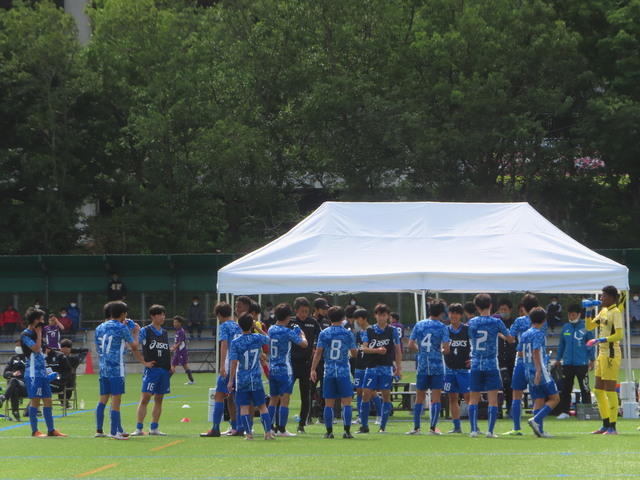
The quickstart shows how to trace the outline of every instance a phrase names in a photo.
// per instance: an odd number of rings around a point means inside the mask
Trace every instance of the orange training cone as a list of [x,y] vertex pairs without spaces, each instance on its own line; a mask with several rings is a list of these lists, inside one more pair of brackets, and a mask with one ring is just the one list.
[[94,374],[94,370],[93,370],[91,353],[89,352],[88,351],[85,361],[86,363],[85,374]]
[[190,422],[190,419],[186,417],[182,419],[181,422],[184,423]]

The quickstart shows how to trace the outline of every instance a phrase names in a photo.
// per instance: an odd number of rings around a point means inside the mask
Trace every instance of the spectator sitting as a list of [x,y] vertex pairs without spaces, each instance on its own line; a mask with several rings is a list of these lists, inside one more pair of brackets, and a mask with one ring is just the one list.
[[562,305],[558,301],[558,296],[552,296],[550,303],[546,308],[547,314],[547,323],[553,334],[554,326],[562,325],[562,316],[561,318],[562,310]]
[[26,363],[26,358],[23,354],[18,340],[15,346],[16,355],[12,356],[4,369],[3,376],[7,381],[7,388],[4,394],[0,396],[0,408],[6,400],[11,401],[11,409],[13,416],[16,421],[20,421],[20,416],[19,403],[21,398],[27,398],[27,391],[24,379],[24,374]]
[[60,315],[59,322],[63,325],[64,329],[64,330],[68,332],[73,330],[73,324],[72,319],[68,316],[68,312],[66,308],[67,307],[64,307],[60,309]]
[[0,327],[2,327],[5,335],[13,335],[16,330],[16,325],[23,329],[23,322],[21,317],[19,313],[12,304],[9,304],[4,312],[0,316]]
[[71,320],[72,324],[71,331],[75,331],[79,330],[80,326],[80,310],[75,299],[71,299],[69,304],[66,308],[67,314]]
[[[80,363],[84,360],[89,350],[85,348],[77,349],[72,349],[72,340],[65,338],[60,343],[60,351],[50,350],[47,355],[47,363],[51,370],[59,375],[50,382],[53,393],[58,393],[61,400],[64,398],[64,389],[70,389],[74,387],[76,379],[75,372]],[[71,408],[71,404],[67,401],[67,408]]]

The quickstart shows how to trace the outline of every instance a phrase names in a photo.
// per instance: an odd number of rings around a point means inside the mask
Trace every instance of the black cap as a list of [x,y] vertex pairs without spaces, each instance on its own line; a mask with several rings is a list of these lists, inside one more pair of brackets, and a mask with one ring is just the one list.
[[327,302],[324,298],[317,298],[316,300],[315,298],[313,305],[314,309],[318,309],[320,310],[329,308],[329,304]]

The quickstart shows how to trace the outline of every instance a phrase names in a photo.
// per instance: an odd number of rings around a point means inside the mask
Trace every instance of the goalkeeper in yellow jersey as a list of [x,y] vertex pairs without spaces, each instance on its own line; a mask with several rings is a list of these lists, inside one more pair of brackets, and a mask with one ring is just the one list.
[[591,312],[587,312],[586,325],[587,330],[593,330],[599,327],[599,338],[587,341],[587,346],[592,347],[595,343],[600,343],[595,372],[595,387],[594,391],[603,423],[603,427],[591,433],[596,434],[617,435],[616,426],[618,411],[618,397],[616,391],[616,386],[621,359],[620,341],[623,337],[623,324],[622,315],[617,306],[618,290],[613,286],[607,286],[602,289],[601,301],[602,309],[594,319]]

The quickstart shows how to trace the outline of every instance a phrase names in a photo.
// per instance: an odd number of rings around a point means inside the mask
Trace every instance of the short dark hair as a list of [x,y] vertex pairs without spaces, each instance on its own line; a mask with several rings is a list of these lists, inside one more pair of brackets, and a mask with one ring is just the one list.
[[568,313],[581,313],[581,309],[580,305],[576,304],[570,304],[567,309]]
[[225,302],[219,302],[214,308],[214,314],[220,316],[224,318],[231,317],[232,315],[232,310],[231,305]]
[[51,320],[52,318],[57,320],[58,319],[57,315],[53,314],[51,314],[48,316],[48,320]]
[[148,312],[150,316],[158,315],[166,313],[165,310],[164,306],[158,304],[154,304],[149,308]]
[[327,315],[331,322],[331,323],[335,323],[339,321],[342,321],[345,317],[345,310],[341,307],[337,306],[333,306],[328,309]]
[[253,317],[248,313],[244,313],[238,320],[239,325],[243,331],[243,332],[247,332],[250,331],[253,325],[254,321]]
[[246,296],[243,295],[236,298],[236,302],[239,302],[244,304],[248,306],[250,306],[253,301],[252,300],[250,297]]
[[[31,325],[44,317],[45,313],[43,310],[37,309],[30,307],[26,312],[25,316],[27,321],[28,325]],[[25,354],[28,352],[24,352]]]
[[184,321],[184,318],[182,316],[176,315],[178,316],[174,316],[173,320],[176,321],[178,321],[181,325]]
[[387,305],[382,303],[378,303],[374,309],[374,314],[385,313],[390,314],[391,310]]
[[255,302],[251,302],[251,303],[249,306],[248,313],[257,313],[257,314],[261,313],[261,309],[259,304]]
[[103,311],[104,319],[108,320],[109,319],[111,318],[111,304],[114,302],[107,302],[103,307]]
[[619,293],[616,287],[612,285],[608,285],[608,286],[603,287],[602,292],[614,298],[615,301],[617,301],[619,296]]
[[454,303],[450,305],[449,306],[449,313],[457,313],[461,315],[465,312],[464,311],[463,306],[459,303]]
[[491,307],[491,297],[490,295],[485,293],[480,293],[482,294],[477,294],[474,299],[474,304],[478,309],[479,310],[484,310]]
[[543,324],[546,319],[546,314],[545,310],[541,307],[537,306],[539,307],[534,307],[529,313],[529,317],[531,321],[532,324]]
[[511,310],[513,309],[513,305],[511,301],[509,299],[503,298],[504,299],[500,299],[498,303],[498,307],[505,305]]
[[435,300],[431,303],[429,305],[429,315],[433,317],[437,317],[445,312],[445,303],[443,300],[439,299],[440,300]]
[[310,307],[311,306],[309,300],[305,297],[297,297],[294,301],[294,307],[293,305],[294,310],[298,310],[301,307]]
[[126,303],[122,301],[113,301],[110,305],[110,318],[114,319],[119,318],[124,314],[128,313],[128,307]]
[[350,319],[354,318],[354,312],[358,309],[357,305],[349,305],[345,307],[345,316]]
[[280,321],[284,321],[288,317],[292,316],[293,312],[290,305],[287,303],[279,303],[274,309],[274,313],[276,320]]
[[391,312],[390,317],[392,318],[397,322],[399,322],[400,318],[399,314],[396,312]]
[[67,308],[66,307],[62,307],[59,311],[62,313],[63,312],[68,312]]
[[67,338],[65,338],[60,341],[60,347],[63,348],[72,348],[72,346],[73,344],[71,340]]
[[476,305],[472,302],[465,302],[463,309],[465,312],[466,313],[471,315],[475,314],[477,310]]
[[539,302],[536,296],[532,294],[528,293],[523,296],[521,302],[522,307],[523,307],[526,312],[530,312],[533,308],[538,307],[540,306]]
[[363,318],[367,320],[369,319],[369,314],[367,310],[363,308],[358,308],[354,313],[354,318]]
[[198,295],[194,295],[192,298],[192,300],[199,300],[199,296]]

